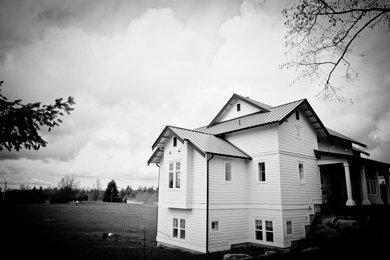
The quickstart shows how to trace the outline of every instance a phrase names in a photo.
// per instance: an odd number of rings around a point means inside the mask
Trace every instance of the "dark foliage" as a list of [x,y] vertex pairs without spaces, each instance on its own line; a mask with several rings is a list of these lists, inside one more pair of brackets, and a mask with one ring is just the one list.
[[117,187],[117,186],[114,180],[111,180],[108,184],[103,196],[103,202],[120,202],[119,193]]
[[48,127],[49,132],[52,128],[59,125],[63,121],[59,118],[65,111],[68,115],[75,108],[71,108],[75,103],[72,97],[68,97],[67,101],[63,101],[63,98],[56,99],[54,104],[46,105],[42,105],[39,102],[35,103],[21,104],[22,100],[9,101],[6,97],[1,94],[1,86],[4,82],[0,80],[0,151],[5,148],[10,151],[14,149],[17,151],[22,148],[38,150],[41,146],[45,147],[48,143],[39,135],[39,130],[44,126]]

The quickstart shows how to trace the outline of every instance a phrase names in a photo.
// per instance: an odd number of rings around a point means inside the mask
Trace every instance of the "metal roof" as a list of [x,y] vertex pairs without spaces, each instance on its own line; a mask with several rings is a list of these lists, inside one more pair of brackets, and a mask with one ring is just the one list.
[[270,108],[268,112],[261,112],[226,121],[216,124],[210,127],[207,126],[196,129],[198,131],[211,134],[216,135],[238,131],[258,126],[280,122],[281,123],[285,120],[299,107],[307,117],[317,131],[320,132],[320,136],[325,136],[328,134],[326,129],[306,99],[302,99],[275,107]]
[[328,131],[331,136],[337,137],[342,139],[347,140],[351,142],[359,145],[363,147],[367,147],[367,145],[357,141],[351,138],[337,132],[331,129],[327,128]]
[[153,163],[157,163],[163,155],[163,147],[166,141],[173,136],[177,137],[182,143],[186,140],[200,153],[204,156],[206,153],[231,157],[247,159],[252,159],[251,157],[229,142],[219,137],[217,137],[211,134],[203,133],[198,131],[187,129],[171,126],[166,126],[165,128],[158,138],[153,144],[152,149],[156,149],[152,156],[148,161],[148,164]]

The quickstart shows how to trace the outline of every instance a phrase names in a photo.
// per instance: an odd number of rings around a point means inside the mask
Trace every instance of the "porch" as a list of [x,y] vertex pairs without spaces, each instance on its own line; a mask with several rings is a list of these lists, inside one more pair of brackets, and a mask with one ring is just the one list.
[[333,208],[339,208],[344,206],[369,205],[379,205],[390,204],[390,185],[389,174],[390,164],[385,163],[347,154],[341,154],[315,150],[321,175],[321,185],[323,206]]

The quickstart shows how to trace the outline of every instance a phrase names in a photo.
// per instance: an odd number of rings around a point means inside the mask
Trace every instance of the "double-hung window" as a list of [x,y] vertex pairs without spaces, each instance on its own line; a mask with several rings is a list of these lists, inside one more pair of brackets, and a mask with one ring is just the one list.
[[225,165],[225,181],[231,181],[232,179],[232,163],[230,162],[225,162],[224,167]]
[[256,219],[255,222],[255,239],[257,240],[269,242],[274,242],[274,237],[273,222],[268,220]]
[[265,162],[260,162],[262,163],[258,163],[258,182],[265,182],[266,180],[265,164]]
[[185,223],[185,219],[173,218],[173,224],[172,237],[175,238],[185,239],[185,227],[186,227]]
[[181,178],[180,173],[181,171],[180,162],[172,162],[170,163],[169,164],[169,178],[168,187],[171,188],[180,188],[181,184]]

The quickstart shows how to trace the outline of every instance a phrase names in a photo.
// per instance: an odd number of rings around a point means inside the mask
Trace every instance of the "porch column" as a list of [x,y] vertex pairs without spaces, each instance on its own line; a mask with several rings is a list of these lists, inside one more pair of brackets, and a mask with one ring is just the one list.
[[381,193],[379,181],[378,176],[378,168],[376,168],[376,174],[375,178],[376,184],[378,188],[377,189],[377,195],[378,201],[377,199],[377,204],[382,205],[385,203],[383,202]]
[[363,198],[362,203],[362,205],[369,205],[371,204],[369,200],[368,201],[367,185],[365,173],[365,169],[364,164],[361,168],[360,174],[361,178],[361,185]]
[[389,176],[389,172],[387,172],[384,174],[385,178],[386,186],[387,198],[388,198],[387,202],[390,206],[390,187]]
[[354,206],[356,205],[354,201],[353,202],[352,192],[352,188],[350,174],[349,164],[346,160],[346,162],[343,162],[344,169],[345,173],[346,184],[347,192],[347,198],[346,206]]

